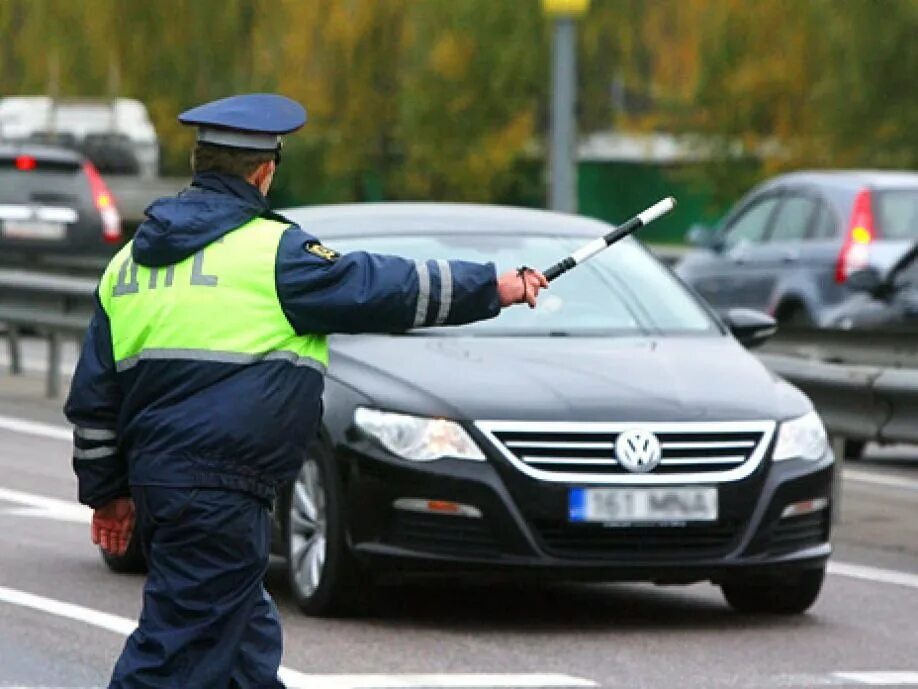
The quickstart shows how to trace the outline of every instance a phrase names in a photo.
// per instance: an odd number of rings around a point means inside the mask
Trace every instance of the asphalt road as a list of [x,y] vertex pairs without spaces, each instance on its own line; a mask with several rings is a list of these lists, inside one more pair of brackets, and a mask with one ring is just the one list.
[[[871,449],[867,460],[846,466],[841,522],[835,532],[836,555],[822,596],[809,615],[787,619],[733,614],[724,604],[717,589],[707,584],[665,589],[646,585],[561,585],[541,587],[445,582],[386,587],[376,595],[364,617],[339,620],[314,620],[301,617],[289,597],[280,563],[272,567],[268,583],[285,620],[285,676],[291,688],[342,689],[353,687],[514,687],[575,686],[681,688],[737,687],[918,686],[918,448]],[[74,504],[75,484],[69,466],[69,432],[55,404],[40,401],[40,380],[0,378],[0,687],[105,687],[112,664],[139,610],[142,577],[109,574],[88,539],[88,512]]]

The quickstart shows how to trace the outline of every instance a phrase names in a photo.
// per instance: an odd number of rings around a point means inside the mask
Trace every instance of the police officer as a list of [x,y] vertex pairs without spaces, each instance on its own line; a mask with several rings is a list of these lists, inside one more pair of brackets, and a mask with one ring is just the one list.
[[192,185],[177,196],[153,202],[133,240],[116,255],[101,278],[95,308],[64,412],[75,426],[73,466],[79,480],[79,500],[93,508],[92,539],[110,554],[123,555],[133,534],[138,536],[149,566],[138,629],[129,637],[108,686],[116,688],[214,689],[283,687],[277,676],[283,642],[277,612],[262,584],[270,547],[270,509],[277,487],[295,477],[320,421],[323,377],[328,361],[326,333],[389,332],[491,318],[509,304],[534,303],[545,277],[526,268],[497,277],[493,265],[454,261],[418,261],[361,252],[338,255],[312,235],[269,209],[266,196],[280,158],[281,136],[301,128],[307,116],[300,104],[278,95],[254,94],[221,99],[182,113],[180,122],[197,127]]

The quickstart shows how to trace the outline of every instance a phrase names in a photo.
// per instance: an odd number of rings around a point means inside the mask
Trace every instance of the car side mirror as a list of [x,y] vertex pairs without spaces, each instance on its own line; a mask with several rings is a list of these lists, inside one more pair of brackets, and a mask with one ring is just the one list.
[[876,268],[870,266],[852,272],[848,277],[845,283],[849,288],[858,291],[865,292],[872,295],[877,295],[881,293],[885,285],[883,280],[879,272]]
[[707,248],[712,245],[714,234],[711,229],[700,223],[696,223],[691,226],[687,232],[685,238],[687,243],[694,246]]
[[777,323],[775,319],[764,313],[750,309],[740,308],[733,308],[720,315],[722,319],[733,335],[741,344],[750,349],[760,346],[777,332]]

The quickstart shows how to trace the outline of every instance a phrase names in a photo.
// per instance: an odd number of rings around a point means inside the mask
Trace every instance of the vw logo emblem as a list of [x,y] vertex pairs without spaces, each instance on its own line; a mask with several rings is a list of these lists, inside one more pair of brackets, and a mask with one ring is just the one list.
[[630,472],[641,473],[651,472],[660,463],[662,456],[662,450],[659,440],[653,433],[640,429],[630,429],[619,434],[615,442],[615,453],[618,460],[623,467]]

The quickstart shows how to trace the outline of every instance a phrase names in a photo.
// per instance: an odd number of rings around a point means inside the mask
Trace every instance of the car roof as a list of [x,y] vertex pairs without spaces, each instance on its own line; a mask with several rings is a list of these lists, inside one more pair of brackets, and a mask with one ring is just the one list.
[[68,163],[80,163],[85,159],[79,153],[69,148],[39,144],[25,143],[0,142],[0,158],[9,158],[21,156],[29,156],[41,161]]
[[331,237],[364,236],[388,236],[394,234],[430,234],[460,232],[464,234],[519,234],[522,228],[530,235],[544,235],[599,236],[607,233],[613,228],[605,222],[581,216],[535,209],[494,205],[465,203],[400,202],[383,202],[309,206],[282,209],[278,212],[301,226],[304,230]]
[[858,190],[864,187],[876,189],[912,187],[918,188],[918,172],[886,170],[802,170],[779,175],[768,180],[762,185],[762,189],[793,184],[828,187],[850,190]]

